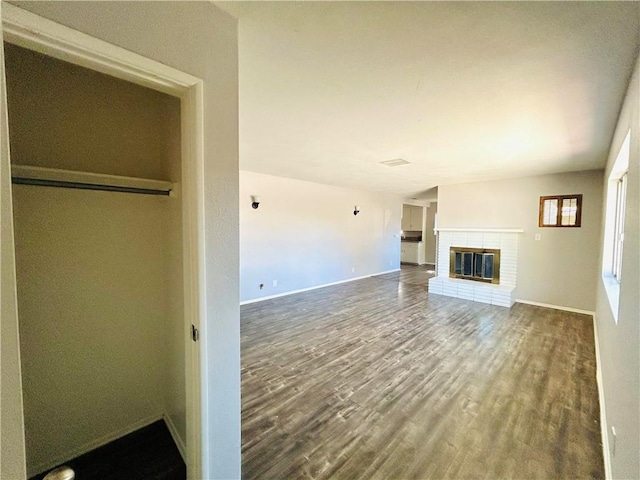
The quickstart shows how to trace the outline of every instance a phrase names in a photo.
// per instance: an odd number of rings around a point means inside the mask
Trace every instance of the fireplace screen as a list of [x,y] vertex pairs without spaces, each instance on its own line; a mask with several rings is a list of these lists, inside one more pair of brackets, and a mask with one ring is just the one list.
[[460,247],[450,247],[450,277],[486,282],[490,283],[499,284],[500,256],[500,249],[484,249]]

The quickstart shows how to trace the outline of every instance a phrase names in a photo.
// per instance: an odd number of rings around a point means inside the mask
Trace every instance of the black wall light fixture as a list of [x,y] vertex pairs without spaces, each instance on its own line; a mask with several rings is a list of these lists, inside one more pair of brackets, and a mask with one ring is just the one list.
[[359,205],[355,205],[354,207],[354,211],[353,212],[354,216],[356,215],[360,212],[360,208]]

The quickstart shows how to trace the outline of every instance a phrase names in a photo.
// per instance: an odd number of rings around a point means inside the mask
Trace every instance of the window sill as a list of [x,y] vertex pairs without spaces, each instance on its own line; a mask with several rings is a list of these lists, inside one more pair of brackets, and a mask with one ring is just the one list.
[[620,292],[620,285],[617,280],[613,275],[607,274],[603,274],[602,279],[605,289],[614,320],[617,325],[618,321],[619,300]]

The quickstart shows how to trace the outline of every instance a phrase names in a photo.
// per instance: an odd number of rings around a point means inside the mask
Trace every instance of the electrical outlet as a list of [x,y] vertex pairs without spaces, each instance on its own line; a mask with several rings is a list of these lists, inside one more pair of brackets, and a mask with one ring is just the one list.
[[352,267],[351,272],[354,273],[355,273],[355,267]]
[[272,285],[274,288],[278,286],[278,282],[277,280],[273,280]]
[[535,234],[535,239],[536,241],[540,241],[541,239],[541,234]]

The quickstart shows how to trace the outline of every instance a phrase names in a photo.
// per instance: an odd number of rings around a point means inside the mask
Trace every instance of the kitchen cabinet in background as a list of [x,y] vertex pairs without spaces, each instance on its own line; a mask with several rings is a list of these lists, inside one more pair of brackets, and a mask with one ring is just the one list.
[[425,263],[425,251],[423,242],[413,242],[401,241],[401,263],[416,264],[420,265]]
[[401,225],[403,231],[423,231],[423,207],[403,204],[403,211]]

